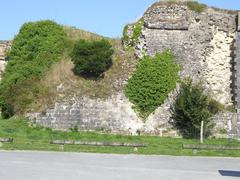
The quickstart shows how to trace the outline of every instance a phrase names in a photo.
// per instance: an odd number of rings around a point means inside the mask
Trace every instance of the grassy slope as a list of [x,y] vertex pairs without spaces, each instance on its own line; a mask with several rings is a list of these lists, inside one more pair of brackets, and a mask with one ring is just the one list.
[[46,76],[42,79],[41,83],[42,87],[46,87],[48,89],[47,93],[41,95],[31,106],[31,111],[40,111],[44,110],[55,102],[75,95],[80,96],[85,96],[93,98],[106,98],[123,88],[122,80],[126,80],[131,74],[135,69],[137,62],[133,51],[124,51],[122,44],[120,39],[109,39],[114,48],[113,63],[112,67],[105,73],[104,77],[100,78],[96,80],[90,79],[86,79],[82,77],[76,76],[73,74],[72,69],[74,66],[69,56],[74,44],[77,40],[82,39],[92,40],[105,38],[82,30],[68,27],[65,27],[65,32],[66,30],[68,40],[66,45],[67,49],[65,54],[61,61],[57,63],[47,72]]
[[[117,135],[103,134],[99,132],[68,132],[52,131],[51,129],[38,127],[29,127],[26,120],[20,119],[15,119],[14,118],[7,120],[0,120],[0,137],[13,137],[15,141],[11,144],[5,142],[0,149],[15,150],[42,150],[61,151],[58,145],[53,145],[48,143],[53,139],[64,140],[80,140],[95,141],[118,142],[124,142],[147,143],[149,147],[143,148],[139,148],[137,152],[133,148],[127,147],[101,147],[74,145],[66,145],[63,151],[86,152],[111,153],[126,154],[130,153],[143,154],[171,155],[185,155],[194,156],[192,150],[182,150],[182,143],[190,143],[197,144],[198,140],[175,138],[162,137],[150,136],[129,136]],[[202,150],[197,153],[198,156],[223,156],[240,157],[240,151],[208,151]],[[210,139],[205,141],[206,144],[210,144],[240,146],[240,142],[235,140],[219,139]]]

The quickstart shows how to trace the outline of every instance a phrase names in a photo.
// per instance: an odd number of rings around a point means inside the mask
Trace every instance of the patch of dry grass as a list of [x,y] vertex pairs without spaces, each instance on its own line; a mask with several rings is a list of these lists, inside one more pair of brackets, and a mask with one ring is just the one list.
[[76,41],[80,39],[91,40],[98,40],[102,38],[104,38],[104,37],[90,32],[75,28],[76,27],[71,27],[65,26],[64,29],[67,35],[68,39],[72,41]]
[[54,104],[54,102],[58,101],[75,96],[79,96],[80,97],[84,96],[94,98],[99,98],[104,99],[119,91],[123,90],[125,83],[136,67],[137,61],[133,51],[125,51],[120,39],[109,39],[114,49],[114,53],[112,58],[113,64],[109,70],[105,72],[103,76],[97,79],[86,79],[86,78],[74,75],[72,70],[74,66],[68,53],[70,52],[73,45],[76,40],[83,39],[91,40],[104,38],[91,33],[80,30],[75,29],[67,28],[68,44],[69,48],[65,54],[61,61],[52,66],[52,68],[46,73],[45,77],[41,80],[40,84],[48,89],[47,93],[41,95],[31,106],[31,111],[43,111],[48,107]]

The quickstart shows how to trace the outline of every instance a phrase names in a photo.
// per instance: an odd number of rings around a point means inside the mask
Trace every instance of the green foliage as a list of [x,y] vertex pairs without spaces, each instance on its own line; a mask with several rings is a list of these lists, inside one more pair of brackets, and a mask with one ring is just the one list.
[[139,38],[141,34],[142,28],[144,24],[144,20],[142,19],[140,19],[134,26],[132,38],[132,42],[133,40],[134,44],[137,43]]
[[226,107],[225,106],[225,110],[229,112],[236,113],[237,111],[234,105],[230,105]]
[[214,114],[215,114],[226,111],[229,112],[236,113],[236,109],[234,105],[231,105],[225,106],[217,101],[213,99],[210,99],[209,102],[208,108],[211,113]]
[[2,118],[6,119],[9,118],[14,115],[13,108],[10,104],[5,103],[4,98],[5,97],[1,97],[0,104],[1,109],[2,113],[1,114]]
[[210,111],[208,109],[209,104],[208,103],[208,97],[204,94],[204,90],[201,84],[193,84],[191,80],[186,80],[186,82],[182,82],[181,84],[180,91],[176,98],[176,100],[174,104],[171,109],[172,111],[172,117],[174,121],[175,126],[179,129],[183,136],[190,137],[198,137],[200,133],[201,123],[202,120],[204,123],[204,128],[205,130],[210,128],[212,124],[211,123],[210,119],[211,115]]
[[[37,82],[40,78],[48,69],[54,62],[58,61],[63,53],[64,47],[64,42],[65,34],[63,28],[59,25],[52,21],[46,20],[47,21],[42,21],[26,23],[22,26],[18,35],[14,38],[11,50],[7,53],[10,60],[8,63],[0,85],[0,97],[1,101],[0,105],[2,110],[3,117],[7,117],[11,116],[15,113],[24,111],[24,107],[25,107],[33,101],[34,97],[38,96],[39,89],[36,89]],[[23,96],[27,94],[28,98]],[[35,83],[29,83],[34,81]],[[35,92],[32,91],[34,88]],[[17,102],[19,104],[16,106]]]
[[186,3],[189,9],[198,13],[199,13],[203,12],[206,8],[207,6],[204,4],[199,3],[196,1],[190,1],[186,2]]
[[178,65],[174,62],[174,58],[173,54],[169,51],[165,51],[164,53],[158,54],[154,57],[147,56],[141,59],[136,71],[133,75],[129,80],[125,88],[125,93],[129,100],[134,104],[136,109],[142,117],[146,117],[152,112],[159,106],[164,103],[164,101],[167,97],[170,92],[176,87],[176,83],[178,79],[178,73],[179,69]]
[[224,111],[224,105],[223,105],[214,99],[210,99],[209,102],[208,107],[209,111],[213,114],[216,114],[220,112]]
[[218,130],[219,134],[227,134],[228,133],[226,129],[220,129]]
[[133,25],[132,24],[133,28],[133,31],[131,36],[129,37],[128,33],[129,25],[127,25],[124,27],[123,34],[123,40],[127,45],[128,46],[132,47],[136,45],[138,42],[139,38],[141,34],[142,28],[144,24],[144,20],[142,19],[141,19],[138,21]]
[[128,30],[129,26],[130,25],[126,25],[123,30],[123,41],[125,42],[129,42]]
[[80,75],[94,76],[98,76],[108,69],[112,64],[112,60],[111,57],[113,53],[113,49],[111,44],[106,40],[103,39],[99,41],[98,40],[94,41],[79,40],[75,45],[73,49],[73,51],[71,55],[72,60],[75,65],[74,69],[73,70],[75,74]]

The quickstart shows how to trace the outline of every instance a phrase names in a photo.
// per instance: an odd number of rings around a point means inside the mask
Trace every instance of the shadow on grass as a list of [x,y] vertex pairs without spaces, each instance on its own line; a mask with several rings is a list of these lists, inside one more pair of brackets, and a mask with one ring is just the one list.
[[237,177],[240,177],[240,171],[236,171],[224,170],[219,170],[219,173],[223,176]]

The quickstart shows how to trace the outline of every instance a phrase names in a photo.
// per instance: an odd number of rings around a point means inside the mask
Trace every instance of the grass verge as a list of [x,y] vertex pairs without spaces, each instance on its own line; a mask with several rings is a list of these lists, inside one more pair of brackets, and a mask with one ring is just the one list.
[[[146,136],[136,136],[116,135],[104,134],[100,132],[70,132],[54,131],[48,128],[38,127],[29,126],[27,120],[19,118],[12,118],[8,120],[0,120],[0,137],[14,137],[14,143],[3,143],[0,149],[9,150],[30,150],[53,151],[83,152],[104,153],[127,154],[167,155],[186,156],[213,156],[236,157],[240,157],[240,151],[231,150],[221,151],[214,151],[200,150],[197,154],[193,154],[192,150],[182,149],[182,144],[198,144],[199,141],[195,139],[191,139],[173,138],[168,137]],[[91,141],[118,142],[141,143],[145,143],[149,145],[147,147],[135,149],[130,147],[106,147],[100,146],[96,147],[94,146],[72,145],[65,145],[63,151],[59,145],[55,145],[48,143],[54,139],[74,140]],[[206,139],[205,144],[223,145],[240,146],[240,142],[236,140],[220,139]]]

